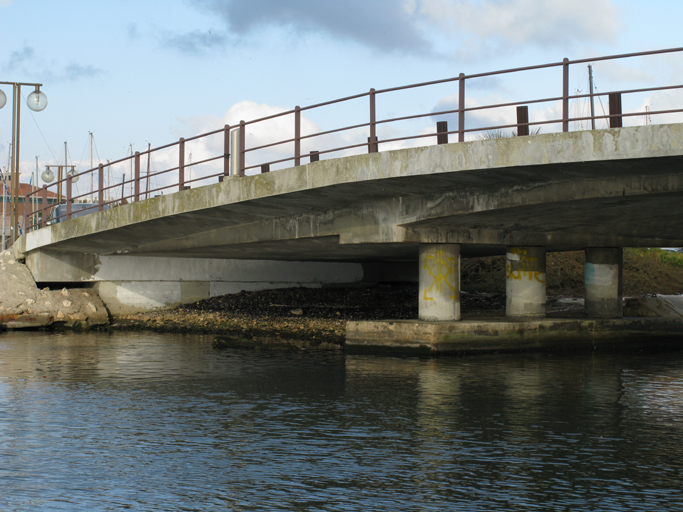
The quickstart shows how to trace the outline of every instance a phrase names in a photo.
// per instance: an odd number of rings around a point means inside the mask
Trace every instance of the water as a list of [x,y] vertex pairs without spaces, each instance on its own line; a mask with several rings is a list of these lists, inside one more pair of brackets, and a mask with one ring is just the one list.
[[670,511],[683,509],[683,352],[659,354],[508,355],[426,360],[320,353],[213,351],[210,338],[149,334],[89,334],[0,333],[0,511],[157,510],[304,510],[470,510],[625,510]]

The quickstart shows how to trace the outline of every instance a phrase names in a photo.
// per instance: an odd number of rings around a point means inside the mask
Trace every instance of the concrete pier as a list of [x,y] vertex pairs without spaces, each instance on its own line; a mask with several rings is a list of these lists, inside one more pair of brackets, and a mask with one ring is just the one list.
[[544,247],[508,247],[506,254],[506,316],[513,318],[541,318],[546,316],[546,251]]
[[454,321],[460,319],[460,246],[456,244],[421,244],[419,251],[419,319],[427,321]]
[[586,312],[589,317],[604,318],[621,318],[623,314],[623,250],[619,248],[586,248],[585,253],[585,304]]

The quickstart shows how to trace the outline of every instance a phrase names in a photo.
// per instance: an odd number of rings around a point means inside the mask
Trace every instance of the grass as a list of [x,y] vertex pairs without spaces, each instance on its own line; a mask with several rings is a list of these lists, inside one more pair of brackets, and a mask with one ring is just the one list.
[[[624,296],[638,296],[657,293],[665,295],[683,293],[683,254],[666,252],[660,249],[634,249],[628,248],[624,250],[623,290]],[[574,252],[548,253],[546,262],[547,294],[577,297],[584,297],[584,267],[585,259],[583,250]],[[505,258],[501,256],[464,259],[462,263],[462,289],[467,292],[505,293]]]

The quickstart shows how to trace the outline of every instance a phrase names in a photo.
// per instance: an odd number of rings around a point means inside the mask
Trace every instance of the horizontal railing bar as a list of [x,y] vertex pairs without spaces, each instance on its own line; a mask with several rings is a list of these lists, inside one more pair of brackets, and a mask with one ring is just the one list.
[[683,47],[679,47],[677,48],[673,48],[661,50],[656,50],[633,53],[625,54],[619,54],[610,56],[606,56],[589,59],[580,59],[574,60],[569,62],[569,64],[580,64],[584,63],[618,59],[653,55],[670,53],[679,52],[683,51]]

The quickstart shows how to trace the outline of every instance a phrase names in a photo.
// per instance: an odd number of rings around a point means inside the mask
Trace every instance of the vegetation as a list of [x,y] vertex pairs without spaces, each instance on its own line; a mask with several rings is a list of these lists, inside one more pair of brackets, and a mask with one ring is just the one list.
[[[624,249],[624,296],[638,296],[650,294],[670,294],[683,293],[683,254],[669,252],[659,249]],[[578,297],[584,296],[584,267],[585,259],[583,250],[573,252],[551,253],[547,255],[547,294]],[[462,290],[469,292],[505,293],[505,258],[501,256],[492,257],[463,259],[462,267]]]

